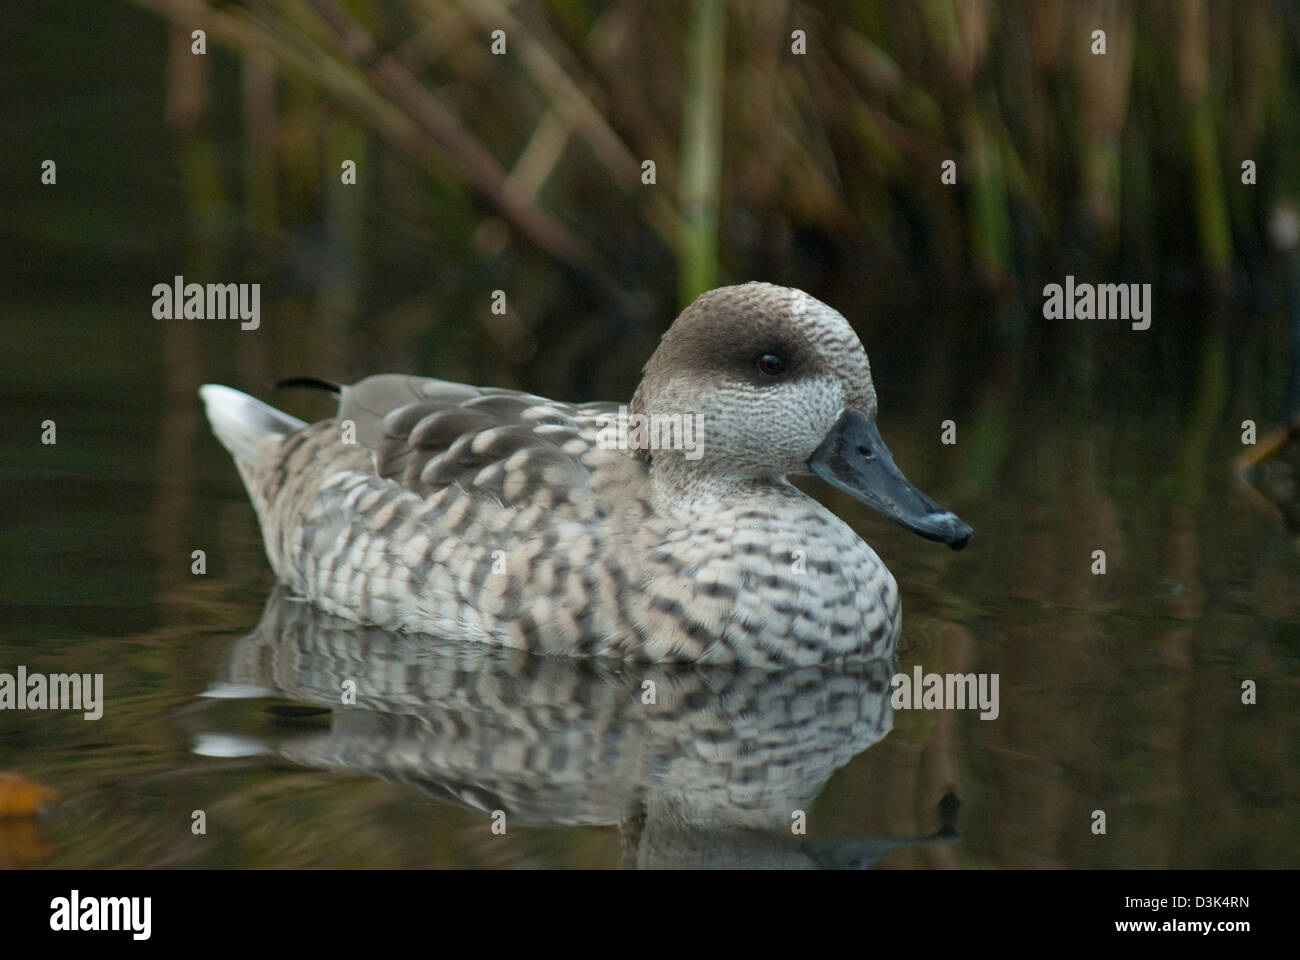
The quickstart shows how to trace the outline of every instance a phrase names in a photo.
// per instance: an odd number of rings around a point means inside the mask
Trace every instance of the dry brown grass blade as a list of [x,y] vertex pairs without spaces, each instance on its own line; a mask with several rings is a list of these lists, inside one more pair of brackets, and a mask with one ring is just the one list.
[[[504,29],[518,53],[524,72],[548,99],[548,110],[564,120],[572,131],[582,138],[619,186],[628,191],[640,188],[641,162],[579,85],[568,73],[548,45],[559,46],[559,41],[541,24],[523,25],[499,0],[474,0],[461,6],[484,29]],[[685,218],[669,199],[665,191],[656,191],[650,199],[649,221],[669,246],[676,250],[686,227]],[[431,0],[421,0],[421,5],[428,9]]]
[[415,125],[394,106],[370,88],[361,76],[311,45],[300,35],[282,37],[264,22],[254,18],[245,10],[234,8],[212,8],[200,0],[130,0],[135,4],[179,24],[200,26],[207,30],[210,38],[234,48],[244,55],[266,55],[282,70],[316,84],[337,102],[358,116],[365,117],[369,128],[402,153],[422,162],[429,159],[429,145]]
[[487,149],[462,126],[417,80],[397,57],[379,51],[372,37],[332,0],[310,0],[310,4],[334,33],[344,51],[371,80],[373,84],[410,117],[421,130],[451,154],[473,184],[489,198],[512,224],[533,243],[556,259],[576,267],[590,269],[596,260],[588,246],[548,214],[537,207],[509,181],[507,173]]
[[[246,54],[258,53],[271,57],[280,68],[308,78],[365,122],[369,128],[406,154],[425,163],[433,158],[433,143],[445,150],[469,179],[529,241],[555,259],[581,269],[591,269],[596,261],[592,250],[514,186],[491,154],[431,97],[397,55],[378,56],[374,41],[330,0],[310,1],[361,73],[314,46],[300,30],[283,37],[271,25],[238,8],[212,7],[201,0],[130,0],[137,5],[177,22],[204,28],[213,39]],[[359,59],[361,50],[371,52]]]

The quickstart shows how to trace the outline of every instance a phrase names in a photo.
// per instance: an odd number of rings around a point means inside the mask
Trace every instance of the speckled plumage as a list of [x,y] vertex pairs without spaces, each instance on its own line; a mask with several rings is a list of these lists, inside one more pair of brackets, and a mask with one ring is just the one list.
[[[393,629],[457,637],[548,654],[784,667],[891,655],[900,625],[899,593],[893,577],[871,548],[829,510],[785,481],[786,473],[808,472],[807,461],[841,412],[852,409],[875,420],[875,399],[866,354],[841,315],[797,290],[752,283],[706,293],[677,320],[652,358],[630,408],[638,413],[702,412],[706,431],[698,461],[676,450],[608,450],[598,443],[602,415],[617,412],[616,403],[566,404],[522,393],[399,375],[379,375],[342,390],[338,417],[306,425],[226,387],[202,388],[215,431],[234,455],[262,526],[268,556],[280,581],[333,615]],[[750,369],[753,351],[779,351],[790,367],[777,384]]]
[[[485,816],[504,810],[511,831],[516,824],[621,825],[625,864],[646,867],[802,868],[834,864],[921,838],[833,839],[822,835],[811,845],[790,830],[793,810],[809,811],[831,774],[890,733],[893,719],[890,678],[897,668],[895,660],[875,660],[844,669],[828,665],[781,671],[532,657],[517,651],[356,626],[293,600],[277,587],[254,631],[229,647],[210,697],[269,698],[330,712],[328,720],[300,714],[253,731],[241,723],[222,731],[222,721],[238,713],[208,714],[197,750],[220,756],[263,754],[311,767],[400,782]],[[339,708],[339,690],[354,684],[357,703]]]

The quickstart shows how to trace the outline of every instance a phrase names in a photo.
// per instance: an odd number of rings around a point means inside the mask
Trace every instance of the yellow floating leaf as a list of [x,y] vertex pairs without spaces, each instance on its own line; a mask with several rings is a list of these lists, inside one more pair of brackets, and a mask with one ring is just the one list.
[[54,790],[16,774],[0,772],[0,820],[35,816],[57,796]]

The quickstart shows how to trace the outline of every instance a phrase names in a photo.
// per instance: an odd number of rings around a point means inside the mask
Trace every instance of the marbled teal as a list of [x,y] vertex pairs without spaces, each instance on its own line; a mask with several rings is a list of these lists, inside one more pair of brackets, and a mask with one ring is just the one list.
[[[831,511],[790,484],[787,475],[814,473],[921,535],[961,549],[972,529],[904,479],[876,430],[877,404],[867,354],[842,315],[799,290],[752,282],[707,292],[686,308],[662,338],[622,419],[618,403],[563,403],[520,392],[400,375],[378,375],[339,389],[339,415],[309,425],[227,386],[206,385],[199,390],[215,433],[233,455],[258,516],[271,565],[281,582],[329,613],[361,623],[560,655],[784,667],[891,656],[900,630],[897,582],[872,548]],[[645,423],[664,427],[650,449],[637,425]],[[684,423],[700,425],[698,436],[671,431]]]

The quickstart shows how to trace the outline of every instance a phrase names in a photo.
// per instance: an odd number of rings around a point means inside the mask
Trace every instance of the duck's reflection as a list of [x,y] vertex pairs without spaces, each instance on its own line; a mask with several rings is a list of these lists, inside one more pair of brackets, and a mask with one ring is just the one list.
[[209,754],[266,753],[314,768],[344,770],[398,781],[490,816],[501,810],[508,824],[620,825],[626,865],[641,867],[764,867],[867,866],[888,849],[901,844],[952,838],[951,826],[933,837],[811,841],[793,831],[833,772],[886,736],[893,722],[889,698],[893,661],[876,661],[845,672],[823,667],[781,672],[543,659],[520,652],[398,634],[341,621],[275,590],[255,631],[233,644],[211,696],[285,698],[295,706],[272,708],[295,723],[280,726],[275,738],[204,734],[195,750]]

